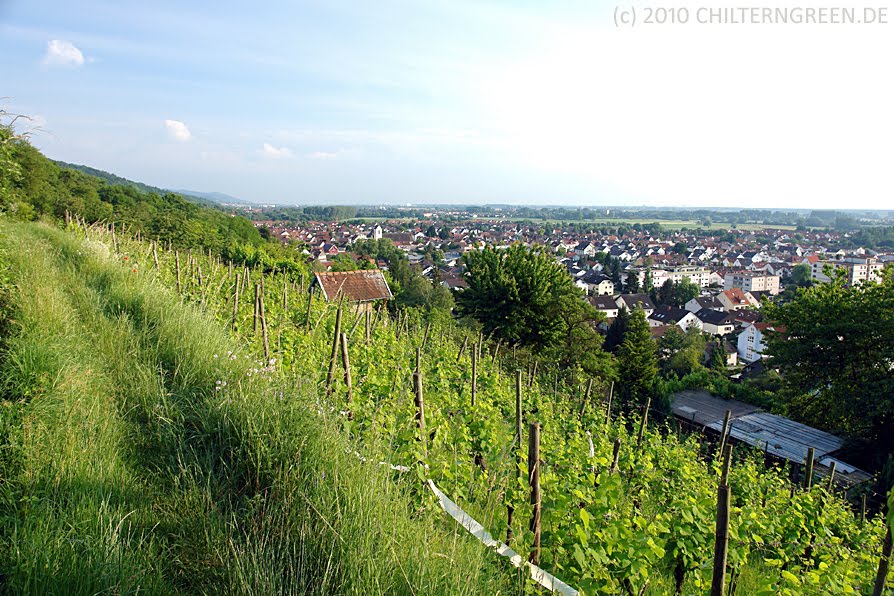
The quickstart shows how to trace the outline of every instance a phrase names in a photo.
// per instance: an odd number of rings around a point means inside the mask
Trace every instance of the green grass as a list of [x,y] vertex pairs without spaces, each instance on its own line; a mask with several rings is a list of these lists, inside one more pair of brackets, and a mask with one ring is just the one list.
[[85,243],[46,225],[0,222],[0,259],[7,282],[0,306],[8,319],[0,366],[0,592],[63,594],[147,591],[153,593],[498,593],[512,586],[506,566],[417,494],[418,484],[379,467],[362,464],[351,453],[337,422],[316,408],[315,390],[271,373],[247,373],[263,367],[230,343],[227,333],[196,307],[184,305],[154,278],[112,262],[103,244]]

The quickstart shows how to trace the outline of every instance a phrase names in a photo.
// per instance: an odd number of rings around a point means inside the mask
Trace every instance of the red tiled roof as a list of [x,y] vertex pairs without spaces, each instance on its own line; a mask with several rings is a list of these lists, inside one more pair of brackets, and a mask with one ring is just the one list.
[[339,293],[343,293],[349,302],[362,302],[383,299],[389,299],[393,297],[389,287],[381,271],[377,270],[362,270],[358,271],[336,272],[315,273],[316,281],[322,289],[324,297],[328,302],[337,300]]

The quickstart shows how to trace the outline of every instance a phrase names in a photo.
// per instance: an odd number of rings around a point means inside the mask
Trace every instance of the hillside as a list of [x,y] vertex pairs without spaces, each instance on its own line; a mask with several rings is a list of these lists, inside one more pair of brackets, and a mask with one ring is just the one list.
[[[518,444],[516,425],[523,422],[522,442],[529,443],[528,424],[540,425],[541,567],[587,593],[705,593],[710,585],[717,483],[722,471],[713,446],[661,424],[646,425],[639,414],[620,415],[602,402],[599,384],[588,403],[580,390],[533,370],[512,374],[525,364],[450,321],[425,322],[410,312],[392,318],[382,310],[367,319],[305,294],[309,278],[227,267],[206,256],[183,258],[159,249],[157,265],[149,245],[119,235],[116,246],[103,228],[74,228],[67,233],[31,224],[4,224],[2,257],[7,266],[6,312],[13,330],[0,371],[4,380],[3,470],[3,524],[0,569],[12,591],[67,592],[126,591],[138,583],[153,591],[212,592],[519,593],[509,563],[475,542],[441,510],[426,483],[434,483],[498,539],[511,534],[510,546],[520,553],[534,553],[535,535],[529,530],[528,449]],[[792,486],[783,470],[765,467],[762,454],[738,450],[728,479],[732,500],[728,565],[729,594],[871,593],[885,523],[879,515],[862,522],[847,503],[819,477],[809,488]],[[424,394],[423,412],[413,401]],[[414,392],[413,371],[422,379]]]
[[0,320],[4,329],[0,375],[0,593],[92,594],[101,592],[198,593],[328,593],[461,594],[495,593],[506,589],[506,576],[477,544],[439,516],[419,515],[414,483],[394,482],[388,469],[363,464],[352,453],[336,419],[316,407],[316,389],[286,375],[273,374],[199,307],[179,299],[136,253],[119,254],[94,237],[89,242],[41,224],[0,222]]

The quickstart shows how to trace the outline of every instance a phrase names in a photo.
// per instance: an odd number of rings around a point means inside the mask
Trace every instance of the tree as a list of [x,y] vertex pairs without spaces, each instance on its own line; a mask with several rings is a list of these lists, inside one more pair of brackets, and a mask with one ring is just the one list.
[[641,290],[645,293],[651,294],[653,290],[654,285],[651,270],[651,266],[647,264],[644,275],[643,290]]
[[583,301],[583,296],[562,267],[558,264],[541,248],[530,249],[521,244],[515,244],[507,249],[498,249],[489,246],[466,254],[463,258],[467,268],[465,275],[469,287],[457,296],[461,314],[472,316],[482,323],[485,334],[493,333],[505,341],[540,347],[551,345],[560,341],[563,328],[561,311],[571,297]]
[[812,283],[811,270],[809,266],[803,263],[794,266],[792,270],[791,280],[793,284],[799,287],[809,287]]
[[675,290],[674,283],[671,279],[667,279],[657,291],[656,301],[658,305],[670,305],[674,303]]
[[656,345],[652,337],[643,310],[638,308],[631,314],[624,340],[618,350],[617,355],[618,360],[619,394],[624,405],[628,410],[632,410],[645,403],[646,399],[653,395],[658,370],[656,352]]
[[641,291],[639,280],[638,272],[634,271],[630,271],[627,276],[624,289],[625,293],[631,294],[635,294]]
[[691,300],[698,297],[701,290],[699,286],[695,284],[688,278],[684,277],[679,283],[675,285],[674,298],[673,304],[681,307]]
[[611,352],[615,352],[622,343],[624,339],[627,330],[629,319],[629,312],[626,307],[622,306],[619,310],[617,316],[609,328],[604,343],[604,348]]
[[425,233],[426,237],[433,238],[437,236],[437,231],[434,225],[433,224],[428,227],[428,228]]
[[848,287],[843,273],[838,272],[829,283],[820,283],[799,291],[792,301],[784,304],[772,302],[765,306],[764,317],[775,325],[778,332],[769,334],[767,353],[773,366],[779,368],[784,382],[780,393],[789,414],[815,426],[872,442],[879,457],[894,453],[894,295],[894,281],[890,267],[884,271],[882,282]]

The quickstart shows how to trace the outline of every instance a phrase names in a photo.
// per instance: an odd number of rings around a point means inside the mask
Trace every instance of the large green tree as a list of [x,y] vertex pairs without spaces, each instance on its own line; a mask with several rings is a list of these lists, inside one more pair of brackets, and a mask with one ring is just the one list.
[[617,351],[619,380],[618,385],[618,393],[628,411],[641,405],[653,395],[658,372],[656,349],[656,344],[653,339],[643,310],[637,307],[630,315],[624,339]]
[[847,285],[843,276],[839,275],[829,283],[820,283],[797,292],[794,299],[784,304],[768,303],[763,315],[776,325],[777,333],[770,333],[767,350],[772,366],[780,368],[784,382],[780,396],[785,401],[789,415],[822,428],[871,441],[880,455],[894,454],[894,282],[890,267],[879,284],[872,283],[851,287]]
[[570,298],[583,302],[582,292],[575,287],[568,273],[542,248],[531,249],[521,244],[515,244],[506,249],[490,247],[468,253],[463,258],[467,268],[465,276],[469,287],[458,295],[458,304],[462,314],[474,317],[482,324],[485,333],[492,333],[508,342],[542,348],[560,343],[567,328],[562,316],[562,310],[568,308]]

